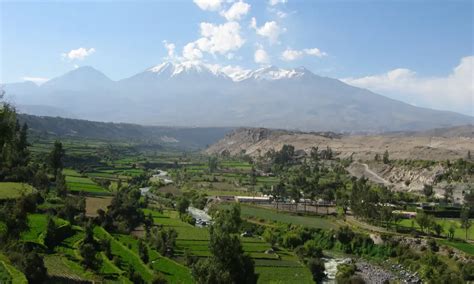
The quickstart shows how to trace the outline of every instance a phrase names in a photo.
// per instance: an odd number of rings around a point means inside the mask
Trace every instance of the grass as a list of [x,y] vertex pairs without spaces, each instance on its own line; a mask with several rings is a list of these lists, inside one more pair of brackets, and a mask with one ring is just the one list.
[[109,239],[111,242],[111,246],[112,254],[119,257],[121,261],[125,265],[121,265],[120,268],[133,267],[135,271],[139,273],[143,279],[147,282],[151,282],[153,276],[153,272],[146,264],[142,262],[138,255],[121,242],[117,240],[109,234],[106,230],[101,227],[94,227],[94,233],[95,237],[99,239]]
[[0,255],[0,283],[24,284],[25,284],[29,283],[28,282],[24,274],[13,266],[11,265],[9,260],[5,255],[1,254]]
[[[436,221],[438,224],[442,225],[444,234],[446,234],[449,230],[449,229],[453,223],[454,224],[456,228],[454,235],[455,238],[464,239],[466,238],[466,233],[464,228],[461,228],[461,224],[459,220],[455,219],[443,219],[437,218]],[[412,226],[412,222],[413,220],[413,225],[415,229],[420,230],[420,228],[414,219],[404,219],[400,221],[399,220],[399,225],[407,228],[411,228]],[[474,226],[471,226],[468,230],[468,239],[471,239],[474,235]]]
[[0,200],[3,199],[13,199],[18,198],[24,194],[29,194],[35,191],[35,189],[31,186],[27,184],[14,182],[0,182]]
[[447,240],[439,240],[438,242],[444,245],[450,246],[462,251],[470,255],[474,256],[474,245],[472,244],[463,242]]
[[[154,270],[161,272],[169,282],[174,283],[194,283],[190,270],[184,266],[168,258],[162,256],[156,251],[148,247],[149,257],[151,262]],[[138,254],[138,240],[129,235],[114,235],[120,242],[124,244],[131,249],[134,253]]]
[[[283,249],[278,252],[281,259],[276,255],[264,253],[272,246],[258,238],[242,238],[241,241],[244,251],[250,255],[254,260],[256,264],[256,270],[259,275],[259,283],[291,283],[295,280],[302,283],[313,283],[308,269],[300,264],[296,256],[292,253]],[[151,213],[155,224],[160,224],[166,227],[175,229],[178,233],[177,242],[178,251],[188,250],[192,254],[199,257],[205,257],[210,256],[209,245],[209,232],[207,228],[199,228],[181,221],[177,212],[169,210],[165,210],[163,214],[148,209],[144,209],[145,214]],[[279,282],[275,279],[283,279]]]
[[260,207],[249,205],[241,204],[241,212],[242,218],[254,218],[267,220],[271,221],[304,226],[314,228],[319,228],[327,230],[331,229],[335,229],[339,226],[336,222],[329,218],[323,218],[315,216],[302,216],[284,212],[279,212],[273,209],[268,209]]
[[25,232],[21,235],[21,239],[24,241],[32,242],[44,245],[44,234],[46,230],[47,224],[47,216],[43,214],[31,214],[29,215],[28,216],[28,220],[29,230]]
[[65,169],[62,173],[66,175],[66,182],[69,190],[78,192],[82,191],[88,193],[93,193],[97,194],[106,193],[110,193],[105,189],[103,188],[98,185],[93,181],[90,178],[81,176],[80,174],[73,170],[69,169]]

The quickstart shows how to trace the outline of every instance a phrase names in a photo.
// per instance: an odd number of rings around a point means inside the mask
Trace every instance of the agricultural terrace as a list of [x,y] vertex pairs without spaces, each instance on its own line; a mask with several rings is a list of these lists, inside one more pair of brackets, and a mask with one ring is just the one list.
[[[258,276],[258,283],[268,283],[278,280],[284,283],[295,281],[303,283],[313,283],[311,275],[306,267],[301,264],[293,253],[284,249],[280,249],[277,254],[269,254],[264,253],[271,248],[270,244],[265,242],[259,238],[251,237],[242,237],[241,240],[244,251],[254,259]],[[182,256],[185,251],[197,257],[206,257],[210,255],[209,248],[209,232],[207,228],[201,228],[191,225],[180,220],[178,212],[171,210],[166,210],[162,213],[149,209],[144,209],[144,214],[152,214],[153,218],[155,224],[164,226],[166,228],[172,228],[176,230],[178,234],[177,243],[178,251]]]

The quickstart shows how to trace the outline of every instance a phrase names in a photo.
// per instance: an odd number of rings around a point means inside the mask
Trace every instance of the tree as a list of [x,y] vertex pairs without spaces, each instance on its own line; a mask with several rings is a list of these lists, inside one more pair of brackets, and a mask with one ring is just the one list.
[[454,236],[456,229],[456,225],[453,223],[452,222],[448,230],[448,237],[449,239],[453,239],[454,237]]
[[452,202],[453,198],[453,186],[451,185],[449,185],[444,188],[444,199],[446,203],[448,203]]
[[249,182],[251,186],[255,186],[257,183],[257,176],[256,171],[254,166],[252,166],[250,175],[249,180]]
[[214,173],[217,170],[218,166],[218,161],[217,157],[209,157],[208,162],[208,168],[210,173]]
[[324,261],[323,261],[319,258],[312,258],[308,260],[307,265],[309,269],[311,272],[313,279],[316,283],[320,283],[326,276],[325,271]]
[[312,147],[310,153],[311,162],[312,160],[315,164],[316,163],[320,160],[319,159],[318,147]]
[[430,198],[433,194],[434,193],[433,188],[433,186],[432,185],[424,184],[423,188],[423,192],[426,197],[426,198]]
[[430,227],[433,221],[433,220],[432,216],[427,214],[423,212],[419,212],[416,216],[416,219],[415,219],[420,228],[422,232],[425,232],[425,229]]
[[65,177],[59,170],[56,175],[55,183],[58,196],[63,197],[64,197],[67,195],[67,191],[68,191]]
[[59,141],[55,141],[53,150],[51,152],[49,156],[49,160],[50,166],[53,171],[54,175],[57,175],[57,172],[63,168],[63,161],[65,153],[61,142]]
[[255,283],[257,279],[255,274],[254,263],[250,257],[244,253],[239,237],[237,233],[241,223],[240,216],[240,210],[237,206],[233,206],[230,210],[219,211],[214,218],[214,223],[210,228],[210,242],[209,246],[211,254],[210,258],[198,260],[192,267],[192,272],[195,279],[198,283]]
[[48,218],[46,232],[44,239],[44,244],[50,249],[51,249],[56,245],[58,236],[57,235],[57,228],[55,223],[52,217],[48,216]]
[[47,270],[44,264],[43,257],[37,253],[33,251],[26,254],[22,259],[19,266],[21,270],[27,278],[30,283],[42,283],[47,277]]
[[46,172],[42,169],[39,169],[35,174],[33,179],[33,183],[34,187],[41,191],[46,192],[48,192],[49,186],[49,179]]
[[374,157],[374,159],[376,162],[380,161],[380,156],[377,152]]
[[285,197],[286,195],[286,189],[284,184],[281,180],[278,184],[272,186],[271,194],[274,201],[276,201],[276,209],[278,210],[279,201]]
[[190,201],[187,198],[183,197],[179,199],[177,203],[177,208],[180,215],[180,216],[186,213],[190,205]]
[[468,231],[472,224],[472,223],[469,217],[470,213],[468,207],[467,209],[466,207],[462,209],[460,219],[461,217],[461,227],[465,229],[465,235],[467,241],[468,239]]
[[85,267],[96,270],[100,265],[102,260],[101,259],[98,254],[98,252],[93,244],[89,243],[82,243],[80,247],[80,254],[82,258],[82,262]]
[[389,158],[389,154],[388,150],[386,150],[383,155],[383,163],[385,164],[389,164],[390,162]]
[[148,263],[149,260],[148,249],[145,243],[140,239],[139,238],[138,245],[138,249],[140,258],[144,263]]
[[442,225],[438,223],[434,222],[432,225],[432,228],[434,232],[435,232],[438,237],[443,233],[443,229],[444,230]]
[[173,228],[167,229],[162,229],[154,228],[151,232],[149,241],[151,245],[163,255],[166,256],[173,256],[176,243],[177,233]]

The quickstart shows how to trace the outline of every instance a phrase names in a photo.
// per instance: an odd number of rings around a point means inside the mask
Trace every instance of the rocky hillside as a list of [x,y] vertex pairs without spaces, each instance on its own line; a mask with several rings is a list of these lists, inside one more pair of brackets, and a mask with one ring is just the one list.
[[453,135],[454,131],[450,129],[423,132],[401,133],[395,133],[379,135],[341,135],[328,132],[299,132],[280,130],[272,130],[264,128],[240,128],[226,135],[224,139],[209,147],[206,152],[211,154],[216,153],[221,153],[226,150],[235,156],[243,151],[250,156],[257,156],[265,153],[271,149],[278,150],[285,144],[292,144],[296,150],[302,150],[309,152],[312,147],[323,149],[329,146],[341,158],[353,155],[354,160],[372,160],[377,153],[382,154],[388,149],[391,159],[398,159],[441,160],[464,158],[467,156],[468,151],[474,154],[474,145],[473,126],[469,125],[456,130],[462,135]]

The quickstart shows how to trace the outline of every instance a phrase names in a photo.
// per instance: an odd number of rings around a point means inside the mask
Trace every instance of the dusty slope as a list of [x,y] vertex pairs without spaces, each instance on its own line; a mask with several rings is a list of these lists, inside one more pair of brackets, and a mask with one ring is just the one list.
[[440,160],[463,158],[467,156],[468,151],[474,154],[474,126],[457,127],[456,131],[448,129],[418,133],[414,133],[361,136],[337,135],[329,133],[308,133],[277,130],[271,130],[263,128],[242,128],[234,131],[218,142],[207,149],[206,153],[220,153],[225,150],[235,155],[244,150],[248,155],[255,156],[265,153],[271,149],[279,150],[285,144],[291,144],[298,150],[309,152],[312,147],[326,148],[328,146],[332,148],[339,157],[348,157],[354,152],[354,159],[368,160],[373,159],[376,153],[382,154],[385,150],[389,151],[391,159],[407,159]]

